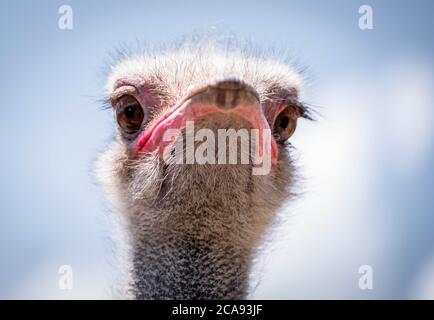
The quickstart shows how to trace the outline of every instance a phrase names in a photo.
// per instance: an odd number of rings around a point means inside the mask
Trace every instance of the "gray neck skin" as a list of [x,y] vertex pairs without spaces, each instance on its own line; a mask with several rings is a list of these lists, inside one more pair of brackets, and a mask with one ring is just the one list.
[[196,235],[185,235],[166,233],[163,237],[159,231],[157,236],[151,232],[136,241],[133,250],[133,275],[132,292],[136,299],[240,299],[245,298],[248,284],[248,276],[250,265],[250,252],[233,243],[215,238],[203,239]]
[[[281,170],[262,176],[251,175],[251,166],[216,165],[168,166],[163,184],[158,190],[159,194],[156,198],[146,199],[143,203],[131,201],[135,205],[129,212],[129,234],[131,238],[132,277],[131,290],[135,298],[142,299],[241,299],[246,298],[252,259],[266,230],[271,223],[277,209],[287,197],[285,185],[288,180],[288,172]],[[142,186],[141,181],[136,181],[135,185]]]

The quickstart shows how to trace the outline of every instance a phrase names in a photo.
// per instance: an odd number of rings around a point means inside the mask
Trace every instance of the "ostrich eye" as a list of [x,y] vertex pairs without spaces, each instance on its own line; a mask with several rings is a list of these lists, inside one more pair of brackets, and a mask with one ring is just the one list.
[[290,138],[294,132],[296,128],[298,115],[297,111],[293,107],[289,106],[282,110],[276,118],[273,127],[274,133],[277,138],[277,142],[283,142]]
[[120,127],[127,133],[132,134],[137,132],[140,128],[144,118],[144,113],[142,108],[138,101],[132,96],[127,95],[120,98],[117,103],[116,109],[117,121]]

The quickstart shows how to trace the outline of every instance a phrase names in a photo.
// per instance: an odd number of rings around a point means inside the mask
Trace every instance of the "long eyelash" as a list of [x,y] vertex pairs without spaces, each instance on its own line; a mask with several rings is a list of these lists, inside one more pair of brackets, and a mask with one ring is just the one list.
[[102,99],[98,99],[98,103],[101,107],[102,110],[108,110],[112,109],[112,107],[111,100],[108,98],[100,98]]
[[300,111],[301,115],[301,117],[308,120],[315,121],[319,118],[323,118],[322,114],[317,109],[322,107],[305,102],[298,102],[297,105]]

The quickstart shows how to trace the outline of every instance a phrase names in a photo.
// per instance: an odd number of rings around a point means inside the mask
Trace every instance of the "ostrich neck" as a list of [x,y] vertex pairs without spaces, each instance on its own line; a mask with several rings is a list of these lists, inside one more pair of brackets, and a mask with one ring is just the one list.
[[[233,223],[222,223],[217,219],[206,219],[206,213],[194,211],[189,217],[196,223],[167,225],[149,224],[142,219],[133,222],[134,226],[132,250],[132,277],[131,290],[136,299],[241,299],[246,297],[248,285],[248,279],[254,246],[252,245],[255,241]],[[219,213],[212,211],[213,216],[222,216],[226,213]],[[203,207],[201,211],[206,211]]]

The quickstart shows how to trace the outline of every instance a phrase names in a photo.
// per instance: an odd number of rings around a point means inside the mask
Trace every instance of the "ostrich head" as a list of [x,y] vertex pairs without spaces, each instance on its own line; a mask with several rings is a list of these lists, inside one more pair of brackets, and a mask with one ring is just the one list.
[[[289,65],[261,54],[252,54],[247,50],[208,41],[189,41],[173,49],[155,52],[147,51],[132,55],[126,55],[116,64],[112,66],[107,85],[107,97],[114,114],[117,134],[109,149],[101,155],[98,165],[99,177],[116,210],[126,219],[130,250],[130,268],[129,292],[136,298],[241,298],[246,296],[250,266],[258,245],[267,227],[271,224],[276,211],[291,194],[294,172],[288,140],[293,133],[299,118],[308,118],[308,111],[300,101],[301,78]],[[270,160],[270,169],[255,175],[255,169],[265,162],[267,152]],[[262,155],[262,162],[254,161],[254,153]],[[242,139],[240,132],[247,132],[247,139]],[[189,154],[193,156],[193,161],[187,159]]]

